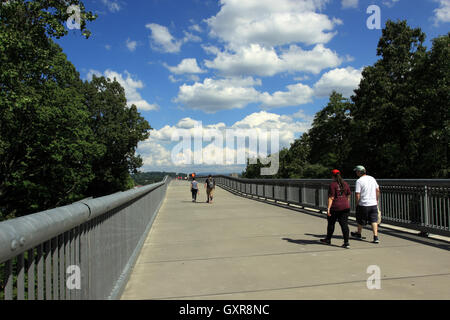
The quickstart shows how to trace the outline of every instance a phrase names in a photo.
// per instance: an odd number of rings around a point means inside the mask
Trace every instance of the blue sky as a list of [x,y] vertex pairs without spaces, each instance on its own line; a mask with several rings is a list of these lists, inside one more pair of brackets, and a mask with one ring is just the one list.
[[[334,89],[349,96],[358,85],[363,67],[372,64],[377,60],[376,47],[382,30],[368,28],[366,22],[371,15],[366,12],[369,5],[378,5],[381,13],[381,27],[388,20],[406,19],[411,27],[420,27],[427,36],[426,46],[431,47],[431,39],[449,32],[450,0],[223,0],[219,1],[207,0],[85,0],[86,8],[98,14],[98,19],[87,25],[93,35],[87,40],[74,30],[66,37],[57,41],[85,80],[96,74],[116,78],[125,88],[128,102],[135,104],[154,129],[149,139],[139,144],[138,152],[144,159],[143,171],[176,169],[182,171],[240,172],[244,165],[174,165],[171,157],[175,142],[171,141],[171,136],[176,129],[193,130],[200,121],[203,127],[221,130],[228,128],[243,128],[262,131],[272,129],[280,130],[280,147],[287,146],[310,127],[314,114],[326,105],[329,93]],[[205,143],[205,148],[214,147]]]

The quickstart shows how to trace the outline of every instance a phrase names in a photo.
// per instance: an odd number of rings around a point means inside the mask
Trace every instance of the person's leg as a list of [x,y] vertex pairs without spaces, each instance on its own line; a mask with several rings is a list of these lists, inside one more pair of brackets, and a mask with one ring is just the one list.
[[198,189],[194,189],[193,195],[194,199],[195,202],[197,199],[197,197]]
[[361,237],[363,226],[366,222],[366,220],[364,217],[364,212],[363,207],[359,206],[357,206],[356,209],[356,214],[357,228],[357,232],[351,232],[351,234],[352,236],[357,238],[361,238]]
[[210,201],[212,204],[213,200],[213,197],[214,189],[211,189],[210,194]]
[[339,223],[340,224],[344,240],[344,243],[347,244],[349,243],[349,231],[348,222],[349,210],[345,210],[345,211],[340,212],[338,219]]
[[369,216],[369,220],[368,220],[371,224],[374,237],[373,240],[374,243],[379,243],[378,234],[378,207],[376,206],[374,206],[370,208]]
[[210,191],[208,188],[206,192],[207,196],[207,201],[205,202],[209,203],[210,201]]
[[330,240],[331,240],[332,237],[335,229],[335,224],[337,219],[337,215],[336,212],[332,211],[331,212],[331,216],[328,216],[327,218],[328,222],[327,231],[327,239]]
[[378,224],[376,223],[372,223],[372,228],[374,235],[374,236],[378,236]]
[[325,239],[320,239],[320,242],[327,244],[331,244],[331,239],[334,232],[336,220],[336,216],[334,212],[332,210],[331,212],[331,216],[327,216],[327,222],[328,220],[327,229],[327,235]]

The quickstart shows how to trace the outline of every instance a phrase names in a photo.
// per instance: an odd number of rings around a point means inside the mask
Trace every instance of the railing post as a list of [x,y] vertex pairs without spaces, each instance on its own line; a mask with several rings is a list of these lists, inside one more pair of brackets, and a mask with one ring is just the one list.
[[427,226],[429,225],[429,208],[428,189],[426,185],[424,187],[424,225]]
[[265,183],[261,184],[263,185],[263,198],[266,199],[268,199],[266,197],[266,193],[265,188],[266,184]]
[[285,191],[285,195],[284,200],[285,198],[286,203],[290,203],[288,201],[288,191],[287,193],[288,187],[290,185],[286,184],[285,185],[284,187]]
[[306,185],[307,184],[303,183],[302,188],[302,200],[301,205],[304,209],[304,205],[306,200]]

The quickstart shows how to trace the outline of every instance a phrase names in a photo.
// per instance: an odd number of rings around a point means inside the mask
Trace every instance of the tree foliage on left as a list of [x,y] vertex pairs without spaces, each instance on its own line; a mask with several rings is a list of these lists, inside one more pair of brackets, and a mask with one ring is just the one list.
[[130,173],[137,173],[137,169],[142,166],[143,162],[140,156],[134,154],[138,142],[147,139],[151,128],[147,121],[139,114],[135,105],[128,108],[124,90],[118,82],[102,77],[94,77],[91,82],[84,82],[84,98],[90,114],[89,124],[92,129],[95,139],[101,146],[103,153],[92,162],[93,169],[95,176],[88,187],[88,194],[94,196],[101,196],[128,189],[134,185]]
[[[117,157],[104,165],[113,166],[120,162],[118,171],[109,168],[111,172],[121,172],[118,178],[103,190],[96,190],[96,194],[119,191],[129,187],[130,175],[123,173],[124,168],[135,170],[143,162],[133,155],[137,142],[147,137],[150,126],[138,113],[135,107],[127,108],[123,89],[117,82],[103,79],[106,91],[92,92],[99,80],[95,80],[91,83],[83,83],[78,72],[52,38],[59,38],[68,33],[64,25],[69,16],[66,1],[37,0],[33,1],[16,0],[1,3],[0,8],[0,220],[24,215],[71,203],[87,196],[96,182],[103,179],[104,173],[98,171],[99,164],[108,154]],[[110,110],[120,111],[116,117],[108,118],[108,124],[120,138],[104,140],[105,123],[93,121],[98,110],[106,115],[109,111],[91,102],[106,94],[112,96]],[[82,22],[80,31],[86,38],[91,34],[86,28],[86,22],[96,19],[92,13],[86,11],[81,1],[71,1],[81,7]]]

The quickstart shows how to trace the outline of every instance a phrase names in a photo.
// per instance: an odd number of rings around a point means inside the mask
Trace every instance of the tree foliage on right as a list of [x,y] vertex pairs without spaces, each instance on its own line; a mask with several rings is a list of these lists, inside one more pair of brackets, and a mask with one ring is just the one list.
[[[311,128],[292,144],[284,156],[285,162],[280,161],[280,173],[272,178],[327,178],[331,169],[338,168],[349,178],[354,178],[352,168],[356,165],[363,164],[371,174],[379,178],[450,178],[449,151],[450,133],[450,33],[434,39],[431,51],[424,46],[425,34],[418,28],[410,28],[405,21],[388,21],[383,31],[377,47],[377,55],[381,58],[372,66],[366,67],[362,73],[362,80],[350,100],[346,99],[339,93],[333,91],[327,106],[316,114]],[[255,167],[249,168],[242,175],[249,178],[257,178]]]

